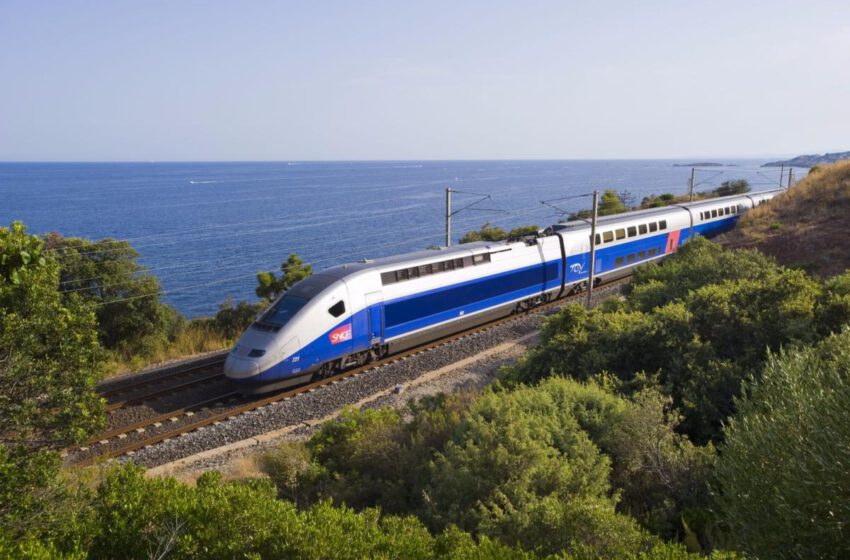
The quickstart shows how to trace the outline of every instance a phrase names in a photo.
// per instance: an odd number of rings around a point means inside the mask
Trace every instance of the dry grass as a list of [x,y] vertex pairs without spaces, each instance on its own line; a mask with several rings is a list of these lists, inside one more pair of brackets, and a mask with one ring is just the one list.
[[160,345],[151,354],[144,356],[134,356],[129,358],[114,354],[106,366],[106,378],[132,371],[136,371],[209,352],[225,349],[232,345],[233,341],[204,326],[190,324],[178,334],[174,340],[167,344]]
[[754,247],[774,257],[783,265],[800,267],[825,279],[850,269],[850,160],[840,162],[817,167],[795,186],[770,202],[747,213],[735,230],[721,237],[720,241],[731,247]]

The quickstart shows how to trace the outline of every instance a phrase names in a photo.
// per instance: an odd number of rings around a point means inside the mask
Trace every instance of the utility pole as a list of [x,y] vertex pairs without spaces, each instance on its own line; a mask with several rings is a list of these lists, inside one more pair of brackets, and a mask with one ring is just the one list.
[[781,167],[779,182],[780,189],[782,186],[782,184],[784,176],[784,164],[782,164]]
[[689,201],[693,203],[694,193],[695,168],[692,167],[692,170],[690,178],[690,186],[689,190],[690,194]]
[[793,168],[789,168],[789,172],[788,176],[787,187],[786,189],[790,189],[791,185],[792,187]]
[[[594,279],[595,259],[595,248],[596,228],[598,212],[598,190],[593,191],[593,206],[590,239],[590,258],[589,273],[587,293],[587,308],[591,306]],[[693,173],[692,175],[692,186],[693,184]]]
[[446,190],[446,202],[445,225],[445,242],[447,248],[451,246],[451,218],[452,214],[451,209],[451,196],[452,190],[449,186]]

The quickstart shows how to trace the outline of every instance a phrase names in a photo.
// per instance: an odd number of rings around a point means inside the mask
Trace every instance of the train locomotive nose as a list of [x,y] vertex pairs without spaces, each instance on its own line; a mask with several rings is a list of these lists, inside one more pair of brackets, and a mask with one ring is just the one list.
[[238,357],[230,354],[226,357],[224,369],[226,377],[233,379],[243,379],[255,376],[260,373],[260,365],[255,359]]

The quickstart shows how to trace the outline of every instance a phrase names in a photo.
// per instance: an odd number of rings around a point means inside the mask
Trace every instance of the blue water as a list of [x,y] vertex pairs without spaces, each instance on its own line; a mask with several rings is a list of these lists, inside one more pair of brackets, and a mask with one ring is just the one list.
[[[631,191],[638,201],[645,195],[664,192],[686,193],[691,169],[673,166],[674,160],[616,160],[570,161],[552,161],[149,163],[0,163],[0,225],[21,219],[34,234],[55,231],[67,236],[128,239],[141,255],[141,262],[159,277],[166,292],[165,299],[189,317],[214,313],[225,297],[254,300],[255,274],[261,270],[276,270],[291,251],[299,253],[318,270],[347,261],[378,257],[443,243],[445,187],[492,197],[453,217],[453,239],[488,222],[506,228],[528,224],[547,225],[559,219],[558,211],[539,202],[609,188]],[[747,178],[757,191],[777,184],[779,170],[758,168],[763,161],[726,160],[735,167],[711,168],[697,172],[698,191],[713,188],[723,180]],[[566,212],[590,206],[589,198],[577,198],[553,203]],[[469,194],[455,194],[452,207],[459,209],[481,198]]]

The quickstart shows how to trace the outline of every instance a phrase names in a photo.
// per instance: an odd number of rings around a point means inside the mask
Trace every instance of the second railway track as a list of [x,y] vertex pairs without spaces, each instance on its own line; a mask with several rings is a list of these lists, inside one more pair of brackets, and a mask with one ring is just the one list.
[[[372,371],[448,344],[520,319],[529,315],[536,315],[586,296],[582,293],[577,295],[550,302],[522,313],[499,319],[471,329],[442,338],[387,358],[291,389],[262,397],[244,398],[230,391],[224,391],[219,395],[203,398],[147,418],[116,427],[95,437],[87,446],[72,453],[71,461],[81,466],[128,454],[209,426],[221,423],[251,411],[313,392],[322,387]],[[625,279],[603,285],[599,291],[601,296],[629,280]]]

